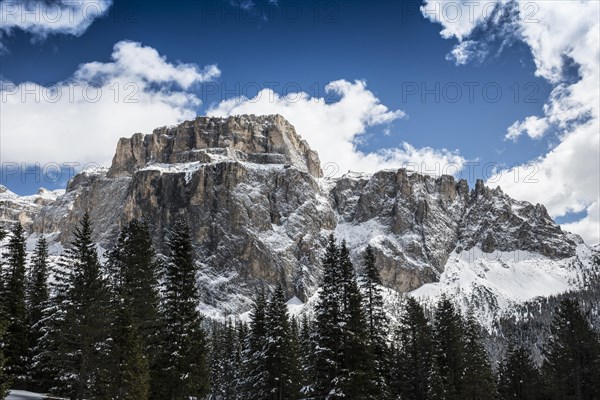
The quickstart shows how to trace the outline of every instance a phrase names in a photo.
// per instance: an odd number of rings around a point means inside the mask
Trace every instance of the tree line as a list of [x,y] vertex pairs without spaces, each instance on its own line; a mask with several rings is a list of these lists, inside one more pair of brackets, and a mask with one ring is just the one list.
[[324,399],[499,400],[596,400],[600,391],[600,340],[574,299],[564,299],[556,310],[542,365],[538,366],[527,349],[511,341],[500,365],[492,365],[481,339],[481,329],[472,314],[463,314],[449,298],[441,297],[431,315],[412,297],[406,296],[398,321],[390,321],[384,308],[385,299],[373,249],[367,246],[360,266],[354,267],[347,244],[330,236],[322,258],[323,279],[313,312],[290,317],[283,288],[278,285],[272,292],[258,291],[248,320],[205,321],[198,309],[200,295],[197,279],[198,269],[189,228],[185,220],[177,220],[167,235],[165,256],[156,253],[147,223],[134,220],[125,225],[102,263],[94,243],[90,218],[86,213],[74,230],[72,241],[57,263],[49,263],[48,245],[41,235],[29,260],[26,256],[24,229],[17,223],[9,233],[0,273],[0,399],[11,387],[78,399],[185,400],[194,399],[229,400],[320,400]]

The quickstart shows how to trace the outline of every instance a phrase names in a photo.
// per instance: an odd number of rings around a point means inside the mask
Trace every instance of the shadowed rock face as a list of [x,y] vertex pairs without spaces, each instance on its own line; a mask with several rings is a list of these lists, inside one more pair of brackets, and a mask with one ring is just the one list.
[[[368,243],[375,247],[379,266],[385,285],[401,291],[408,291],[437,280],[452,252],[479,246],[484,252],[524,250],[554,258],[575,256],[575,245],[549,217],[544,207],[510,199],[499,189],[487,189],[480,180],[471,192],[466,181],[447,176],[434,178],[400,169],[380,171],[374,174],[349,174],[337,179],[322,179],[318,156],[297,135],[293,127],[280,116],[240,116],[222,119],[202,117],[175,127],[157,129],[150,135],[135,134],[132,138],[120,140],[110,169],[84,172],[73,178],[63,196],[28,209],[29,229],[35,233],[54,233],[63,244],[71,240],[70,230],[86,210],[91,213],[96,241],[106,248],[111,244],[123,224],[134,218],[148,219],[157,246],[163,250],[165,235],[175,218],[183,216],[189,220],[202,270],[200,279],[206,304],[217,304],[227,313],[245,308],[248,300],[260,286],[282,284],[290,297],[294,295],[304,299],[315,291],[322,274],[320,256],[330,233],[348,242],[357,265],[362,262],[360,254]],[[0,202],[0,215],[14,215],[14,210],[9,213]]]

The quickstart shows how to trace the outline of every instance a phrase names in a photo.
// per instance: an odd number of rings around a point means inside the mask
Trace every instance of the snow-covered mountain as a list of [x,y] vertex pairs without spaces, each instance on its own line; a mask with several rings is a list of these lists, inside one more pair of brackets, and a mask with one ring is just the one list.
[[[0,216],[2,225],[19,220],[31,234],[30,243],[40,234],[47,235],[57,250],[70,239],[72,227],[87,210],[94,221],[95,239],[101,247],[108,248],[124,222],[136,217],[149,220],[157,245],[162,248],[166,231],[178,215],[186,217],[191,226],[202,273],[203,311],[214,316],[246,311],[257,287],[283,284],[289,296],[306,301],[317,291],[321,275],[320,255],[330,232],[349,243],[355,261],[360,265],[360,254],[368,243],[374,247],[384,283],[393,292],[409,292],[430,304],[445,292],[466,310],[472,308],[483,324],[493,330],[495,319],[517,305],[540,296],[547,296],[580,288],[598,275],[598,249],[589,248],[579,237],[565,232],[551,220],[543,205],[534,205],[509,198],[500,188],[489,189],[479,180],[471,190],[466,181],[447,176],[436,178],[400,169],[367,174],[350,172],[339,178],[323,178],[318,156],[283,117],[246,115],[226,118],[200,117],[177,126],[158,128],[150,135],[135,134],[132,138],[119,140],[111,168],[82,171],[71,180],[65,192],[41,192],[34,196],[20,197],[1,186],[0,191]],[[302,307],[295,302],[296,311]]]

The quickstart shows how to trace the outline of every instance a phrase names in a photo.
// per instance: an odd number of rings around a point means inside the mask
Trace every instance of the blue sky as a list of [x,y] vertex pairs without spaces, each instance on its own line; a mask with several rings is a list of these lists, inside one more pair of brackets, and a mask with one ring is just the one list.
[[[224,107],[222,101],[241,96],[253,99],[259,89],[272,88],[278,94],[305,92],[312,98],[324,97],[325,103],[335,105],[346,94],[326,92],[325,86],[332,81],[364,81],[365,89],[390,112],[397,111],[406,116],[385,118],[383,123],[365,123],[351,139],[356,151],[368,155],[408,144],[418,151],[431,148],[431,154],[459,157],[463,166],[461,177],[489,179],[492,165],[510,175],[510,167],[545,158],[563,139],[558,124],[549,123],[543,134],[536,135],[521,129],[514,140],[507,138],[508,127],[531,116],[550,119],[543,107],[551,102],[550,93],[558,84],[577,82],[579,63],[570,69],[564,66],[560,79],[551,79],[548,73],[540,73],[544,61],[533,41],[507,32],[520,27],[508,12],[507,23],[477,20],[467,27],[449,24],[447,18],[426,17],[418,0],[398,1],[321,0],[317,1],[237,1],[230,0],[192,1],[146,1],[142,2],[98,0],[106,10],[102,16],[92,19],[75,33],[62,31],[34,32],[17,24],[3,31],[0,73],[1,80],[19,86],[31,81],[43,87],[70,81],[83,63],[110,63],[116,43],[130,41],[155,50],[171,65],[217,66],[220,74],[207,80],[199,79],[184,89],[178,80],[147,82],[149,92],[164,91],[193,96],[197,100],[180,107],[199,115],[245,109]],[[14,173],[14,163],[36,162],[26,156],[12,156],[0,148],[4,168],[1,183],[20,194],[34,193],[40,185],[52,188],[64,187],[67,175],[56,181]],[[583,218],[595,199],[589,196],[560,203],[552,213],[564,223]],[[107,163],[104,157],[87,154],[78,159],[77,150],[83,146],[66,140],[61,146],[74,146],[73,157],[57,156],[42,161]],[[460,63],[451,57],[452,51],[465,42],[473,43],[467,60]],[[0,134],[3,142],[9,144],[14,131],[5,123]],[[534,202],[539,198],[522,189],[522,185],[513,191],[520,197]],[[321,154],[322,161],[336,162],[334,155]],[[0,115],[9,111],[3,100]],[[434,1],[428,1],[425,7],[434,7]],[[114,144],[105,152],[112,153],[116,140]],[[451,32],[441,35],[442,28]],[[476,165],[467,169],[464,163]]]

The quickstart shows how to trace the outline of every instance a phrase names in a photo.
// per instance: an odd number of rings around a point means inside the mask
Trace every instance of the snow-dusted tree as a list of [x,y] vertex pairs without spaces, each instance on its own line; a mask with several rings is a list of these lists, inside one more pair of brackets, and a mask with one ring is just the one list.
[[300,397],[300,376],[296,340],[292,331],[283,290],[279,285],[270,299],[265,316],[266,338],[263,351],[266,376],[267,392],[269,396],[264,399],[281,400],[294,400]]
[[398,328],[395,336],[398,348],[394,355],[392,371],[393,388],[392,392],[394,396],[409,400],[427,400],[432,374],[432,335],[431,328],[421,305],[413,297],[407,297],[403,313],[400,319]]
[[369,330],[363,307],[363,299],[359,290],[349,252],[344,240],[339,248],[340,280],[342,285],[341,312],[342,339],[340,349],[341,366],[337,386],[342,397],[355,399],[380,399],[384,397],[383,387],[377,385],[378,381],[376,366],[369,339]]
[[235,325],[232,320],[227,320],[224,324],[219,322],[214,321],[210,343],[211,355],[210,359],[211,379],[211,400],[237,400],[239,392],[238,381],[240,377],[241,362],[240,361],[240,346],[238,332]]
[[387,343],[388,327],[389,322],[384,309],[384,302],[382,290],[382,283],[380,274],[375,265],[376,261],[375,253],[372,247],[368,244],[363,255],[363,267],[360,274],[360,283],[368,329],[368,339],[374,359],[374,368],[375,388],[377,395],[381,398],[387,397],[389,392],[388,382],[386,378],[386,371],[388,370],[390,361],[389,357],[390,353]]
[[118,315],[115,324],[113,344],[111,349],[112,367],[109,386],[109,398],[117,400],[132,400],[134,399],[145,400],[149,399],[150,389],[150,367],[148,358],[145,353],[141,330],[136,322],[136,318],[133,317],[132,307],[125,306],[117,311]]
[[26,387],[29,346],[28,336],[26,297],[26,270],[25,266],[26,260],[25,241],[23,228],[20,223],[16,223],[11,231],[5,256],[7,260],[5,268],[5,285],[1,294],[3,311],[5,315],[7,326],[2,345],[6,362],[4,369],[7,376],[17,387]]
[[44,311],[48,306],[49,297],[48,278],[49,273],[48,256],[48,248],[47,243],[44,237],[41,235],[37,242],[31,261],[31,266],[28,280],[27,291],[28,315],[27,322],[29,334],[30,362],[28,374],[28,388],[35,391],[43,391],[45,388],[41,385],[44,380],[42,366],[39,362],[39,356],[42,350],[38,344],[44,333]]
[[542,392],[540,371],[536,366],[529,352],[523,347],[516,347],[510,342],[506,354],[499,368],[498,390],[500,400],[534,400],[541,399],[541,392]]
[[[8,379],[4,373],[4,368],[5,360],[2,348],[0,348],[0,399],[4,399],[7,395],[9,383]],[[5,333],[5,326],[6,324],[3,317],[3,313],[0,313],[0,342],[3,338]],[[2,235],[2,231],[0,231],[0,236]],[[0,240],[2,240],[1,236]]]
[[113,295],[118,301],[117,308],[125,307],[130,309],[133,324],[137,326],[140,331],[145,351],[150,351],[156,339],[159,317],[158,317],[160,297],[158,279],[160,265],[156,257],[149,228],[147,223],[134,219],[125,225],[121,231],[115,246],[108,254],[107,269],[109,273]]
[[451,301],[447,297],[442,296],[437,305],[434,316],[434,362],[436,365],[436,371],[439,375],[440,379],[438,379],[443,386],[443,390],[447,400],[461,400],[463,377],[465,367],[464,362],[464,342],[463,337],[465,329],[464,322],[459,311],[457,311]]
[[594,332],[581,310],[577,300],[566,298],[560,303],[555,312],[552,329],[552,336],[548,344],[544,363],[542,368],[549,396],[552,399],[564,399],[587,400],[597,399],[600,392],[600,339],[598,334]]
[[334,236],[330,235],[324,256],[322,257],[323,273],[323,283],[321,287],[319,299],[315,312],[314,333],[314,340],[316,344],[314,359],[313,374],[315,381],[311,391],[308,396],[316,398],[335,398],[341,394],[339,390],[341,367],[340,347],[343,339],[343,334],[341,317],[340,302],[342,295],[342,287],[340,283],[341,273],[339,262],[339,252]]
[[92,238],[92,228],[89,215],[86,213],[74,231],[74,238],[62,259],[55,275],[56,284],[54,288],[50,320],[48,326],[49,335],[42,340],[42,347],[51,355],[42,354],[40,358],[56,372],[54,392],[76,399],[94,398],[102,395],[106,389],[106,377],[109,366],[108,357],[111,312],[109,287],[103,275],[96,248]]
[[430,375],[427,378],[427,394],[425,398],[428,400],[447,400],[447,396],[449,391],[447,385],[444,380],[439,369],[438,365],[434,362],[431,367]]
[[464,372],[461,379],[462,383],[462,394],[461,398],[467,400],[493,400],[497,398],[497,394],[496,381],[486,352],[481,341],[481,329],[471,313],[465,318],[464,344],[463,348],[464,368]]
[[268,398],[268,377],[266,367],[264,352],[267,334],[266,319],[267,301],[265,293],[262,289],[257,294],[250,317],[249,331],[244,341],[243,355],[242,359],[243,377],[241,383],[242,393],[241,398],[245,400],[262,400]]
[[[114,367],[110,369],[111,393],[114,398],[128,398],[130,392],[141,393],[147,392],[151,362],[155,360],[155,346],[158,340],[159,304],[158,281],[158,264],[154,251],[149,229],[146,223],[133,219],[123,227],[114,248],[108,253],[107,269],[112,293],[112,306],[116,311],[112,326],[111,361]],[[156,374],[163,368],[155,367]]]
[[[7,394],[8,388],[8,381],[4,373],[4,369],[5,359],[2,348],[0,346],[0,399],[4,399]],[[0,303],[0,342],[2,342],[5,331],[5,325],[3,307]],[[0,293],[3,293],[4,287],[4,281],[2,260],[0,258]],[[6,234],[1,228],[0,231],[0,242],[5,238]]]
[[161,335],[160,353],[159,362],[163,368],[162,373],[153,378],[154,387],[151,398],[172,400],[187,399],[194,397],[201,398],[208,393],[210,380],[207,362],[207,346],[205,334],[201,326],[202,316],[197,308],[199,297],[196,277],[198,270],[194,257],[190,228],[185,220],[178,218],[168,236],[168,260],[164,273],[164,288],[161,307],[163,318],[165,322]]
[[304,314],[301,319],[299,330],[299,356],[301,372],[301,380],[302,386],[301,391],[303,395],[311,393],[313,385],[315,381],[315,377],[313,373],[314,360],[314,356],[316,349],[316,345],[312,333],[312,327],[311,322],[307,314]]

